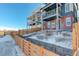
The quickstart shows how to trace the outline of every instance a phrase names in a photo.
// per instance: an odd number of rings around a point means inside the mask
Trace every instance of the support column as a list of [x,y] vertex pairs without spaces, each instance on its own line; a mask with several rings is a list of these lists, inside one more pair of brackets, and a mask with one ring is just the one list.
[[59,29],[59,19],[58,8],[58,3],[56,3],[56,31],[60,30]]
[[42,26],[41,27],[41,31],[43,31],[43,16],[42,18],[43,14],[43,11],[41,9],[41,22]]
[[35,26],[36,29],[38,26],[37,22],[36,21],[38,21],[38,20],[37,16],[38,17],[36,12],[35,17],[35,21],[36,25],[35,23],[36,28]]

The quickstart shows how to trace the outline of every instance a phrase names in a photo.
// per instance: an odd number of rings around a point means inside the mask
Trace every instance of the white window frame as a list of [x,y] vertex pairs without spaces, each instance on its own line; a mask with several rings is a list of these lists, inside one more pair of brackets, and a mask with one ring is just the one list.
[[51,28],[51,23],[50,20],[47,24],[48,28]]
[[73,4],[71,3],[66,3],[65,6],[65,13],[68,12],[73,11]]
[[70,11],[73,11],[73,3],[71,3],[70,6]]
[[55,21],[53,22],[51,22],[51,28],[56,28],[56,24]]
[[71,26],[72,22],[71,21],[71,17],[67,17],[65,21],[66,22],[66,26]]

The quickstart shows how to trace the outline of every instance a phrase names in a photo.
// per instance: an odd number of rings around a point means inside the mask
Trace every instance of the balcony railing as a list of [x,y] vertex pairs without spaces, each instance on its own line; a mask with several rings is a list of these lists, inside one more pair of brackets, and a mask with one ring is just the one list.
[[48,17],[48,16],[56,14],[56,11],[55,10],[51,10],[51,11],[46,12],[43,14],[43,18]]
[[[53,9],[53,10],[43,13],[43,18],[46,18],[51,16],[56,15],[56,9]],[[61,10],[59,8],[58,14],[60,15]]]

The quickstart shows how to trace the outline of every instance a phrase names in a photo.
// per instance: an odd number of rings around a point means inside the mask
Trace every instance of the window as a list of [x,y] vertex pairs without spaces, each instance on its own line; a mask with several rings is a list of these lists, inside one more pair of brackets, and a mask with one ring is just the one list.
[[79,9],[77,12],[77,16],[79,19]]
[[65,5],[65,12],[68,12],[73,11],[73,4],[67,3]]
[[73,4],[70,4],[70,11],[73,11]]
[[48,24],[48,28],[51,28],[51,24],[49,20]]
[[69,12],[69,4],[65,4],[65,12]]
[[56,28],[56,26],[55,22],[51,22],[51,28]]
[[79,9],[77,12],[77,19],[79,23]]
[[69,18],[66,18],[66,26],[71,26],[71,17],[67,17]]

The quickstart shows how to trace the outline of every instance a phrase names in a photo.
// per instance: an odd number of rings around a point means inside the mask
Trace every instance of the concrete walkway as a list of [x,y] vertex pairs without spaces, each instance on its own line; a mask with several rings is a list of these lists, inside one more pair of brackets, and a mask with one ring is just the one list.
[[19,47],[20,46],[17,46],[14,40],[10,35],[7,35],[1,38],[0,36],[0,56],[23,56],[24,55],[22,51]]

